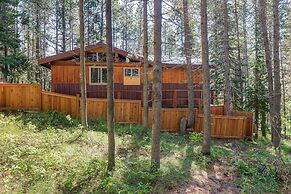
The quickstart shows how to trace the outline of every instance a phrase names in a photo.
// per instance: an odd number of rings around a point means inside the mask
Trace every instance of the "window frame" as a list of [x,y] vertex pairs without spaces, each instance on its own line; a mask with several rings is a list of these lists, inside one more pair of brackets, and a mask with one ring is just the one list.
[[[104,82],[103,82],[102,77],[102,69],[106,69],[107,72],[107,67],[105,66],[90,66],[89,69],[89,85],[107,85],[107,81],[106,83]],[[101,69],[101,80],[102,82],[100,83],[92,83],[91,72],[92,74],[92,69]]]
[[[131,77],[136,78],[140,77],[140,68],[136,67],[125,67],[124,70],[124,77]],[[136,69],[138,70],[138,75],[134,75],[136,76],[132,75],[133,74],[133,70]],[[130,72],[131,75],[130,76],[126,75],[126,70],[131,70],[131,74]]]

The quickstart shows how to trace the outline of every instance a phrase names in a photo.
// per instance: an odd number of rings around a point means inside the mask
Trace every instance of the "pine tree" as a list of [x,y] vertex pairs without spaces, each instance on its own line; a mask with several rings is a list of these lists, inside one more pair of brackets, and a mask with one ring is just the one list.
[[4,77],[4,81],[11,82],[15,81],[15,78],[19,76],[27,70],[31,65],[31,63],[29,59],[21,53],[20,46],[19,35],[15,27],[16,26],[15,22],[20,19],[20,14],[17,10],[18,5],[18,1],[10,0],[6,0],[0,4],[0,70]]
[[201,31],[202,53],[202,59],[203,81],[203,112],[204,110],[203,119],[203,124],[204,128],[203,139],[202,153],[205,154],[210,154],[211,150],[210,151],[211,141],[211,122],[210,101],[210,85],[209,64],[208,43],[207,19],[207,1],[201,0]]
[[115,127],[114,116],[115,118],[114,109],[114,82],[113,78],[114,74],[113,61],[113,57],[112,36],[112,5],[111,0],[106,0],[106,48],[107,52],[106,52],[107,74],[107,117],[108,139],[108,170],[110,171],[114,170],[115,164],[115,132]]
[[151,156],[152,165],[156,169],[160,168],[160,136],[161,114],[161,108],[162,92],[161,75],[162,71],[161,56],[161,28],[162,22],[161,24],[162,16],[162,1],[160,0],[154,0],[154,56],[153,79],[153,84],[152,89],[153,93],[152,99],[153,97],[152,109],[153,115],[152,120],[153,118],[152,131]]

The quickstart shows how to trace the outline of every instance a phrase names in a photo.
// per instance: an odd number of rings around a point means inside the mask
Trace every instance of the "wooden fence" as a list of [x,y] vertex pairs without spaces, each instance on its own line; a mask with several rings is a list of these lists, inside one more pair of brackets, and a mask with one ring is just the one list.
[[[25,109],[42,110],[46,111],[51,110],[58,110],[75,118],[80,117],[80,96],[73,96],[41,91],[41,86],[36,84],[0,84],[0,109]],[[250,137],[253,131],[253,113],[247,112],[233,111],[232,116],[227,116],[223,115],[224,110],[224,106],[211,106],[212,120],[212,136],[223,138],[244,138],[245,136]],[[119,123],[131,123],[142,124],[142,113],[141,100],[137,100],[115,99],[115,120]],[[161,131],[179,132],[181,117],[187,117],[188,108],[162,108],[161,115]],[[106,99],[88,98],[87,102],[88,114],[88,118],[93,119],[97,119],[101,118],[106,119],[107,111],[107,103]],[[202,132],[203,126],[203,115],[201,114],[201,110],[195,109],[195,126],[194,131],[198,132]],[[152,118],[152,108],[149,111],[149,118]],[[149,126],[152,126],[152,119],[149,119]]]
[[[247,118],[242,116],[234,116],[216,115],[212,115],[211,120],[211,128],[212,126],[211,134],[213,137],[226,138],[244,138],[246,134],[247,120]],[[202,132],[203,130],[203,115],[199,114],[196,118],[195,128],[194,131],[197,132]]]
[[256,130],[256,125],[255,125],[253,116],[253,112],[249,112],[241,111],[233,110],[231,115],[234,116],[243,116],[247,118],[246,135],[248,137],[252,137],[252,134],[256,132],[257,128]]
[[41,107],[40,109],[45,111],[52,110],[57,110],[66,114],[68,114],[75,118],[79,116],[80,105],[79,104],[79,100],[78,96],[74,97],[75,96],[64,95],[55,93],[47,92],[42,92]]
[[40,109],[41,105],[41,86],[37,84],[0,84],[0,109],[26,109],[24,110],[31,109]]
[[[141,101],[137,100],[115,100],[115,121],[119,123],[140,123],[141,119],[140,117],[141,109]],[[106,119],[107,113],[107,100],[105,99],[88,98],[87,104],[88,112],[88,118],[92,119],[101,118]]]

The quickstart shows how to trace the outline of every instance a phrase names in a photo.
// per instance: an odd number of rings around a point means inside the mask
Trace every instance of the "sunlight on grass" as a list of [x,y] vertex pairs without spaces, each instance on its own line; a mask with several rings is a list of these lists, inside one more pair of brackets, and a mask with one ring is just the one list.
[[[271,146],[269,139],[260,139],[255,143],[238,140],[234,141],[212,140],[212,152],[210,156],[204,156],[201,152],[202,134],[193,133],[188,136],[184,136],[167,133],[161,133],[161,169],[155,173],[151,172],[150,155],[151,137],[150,132],[141,138],[141,126],[116,124],[116,171],[108,176],[106,175],[107,145],[107,129],[105,120],[90,121],[89,131],[82,132],[79,121],[55,111],[39,113],[27,113],[23,112],[11,113],[0,113],[0,193],[108,193],[149,193],[153,192],[160,193],[166,193],[188,180],[203,178],[207,180],[207,173],[211,171],[215,165],[219,164],[237,177],[234,181],[241,192],[246,193],[258,192],[271,193],[277,193],[287,183],[278,181],[274,166],[276,159],[275,153]],[[281,147],[286,165],[290,164],[290,142],[284,140]]]

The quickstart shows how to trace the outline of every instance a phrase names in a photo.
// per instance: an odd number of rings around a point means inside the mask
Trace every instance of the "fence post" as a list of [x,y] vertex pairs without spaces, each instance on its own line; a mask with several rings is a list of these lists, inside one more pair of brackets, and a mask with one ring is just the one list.
[[79,114],[80,106],[79,101],[80,95],[78,94],[76,94],[76,118],[79,118]]

